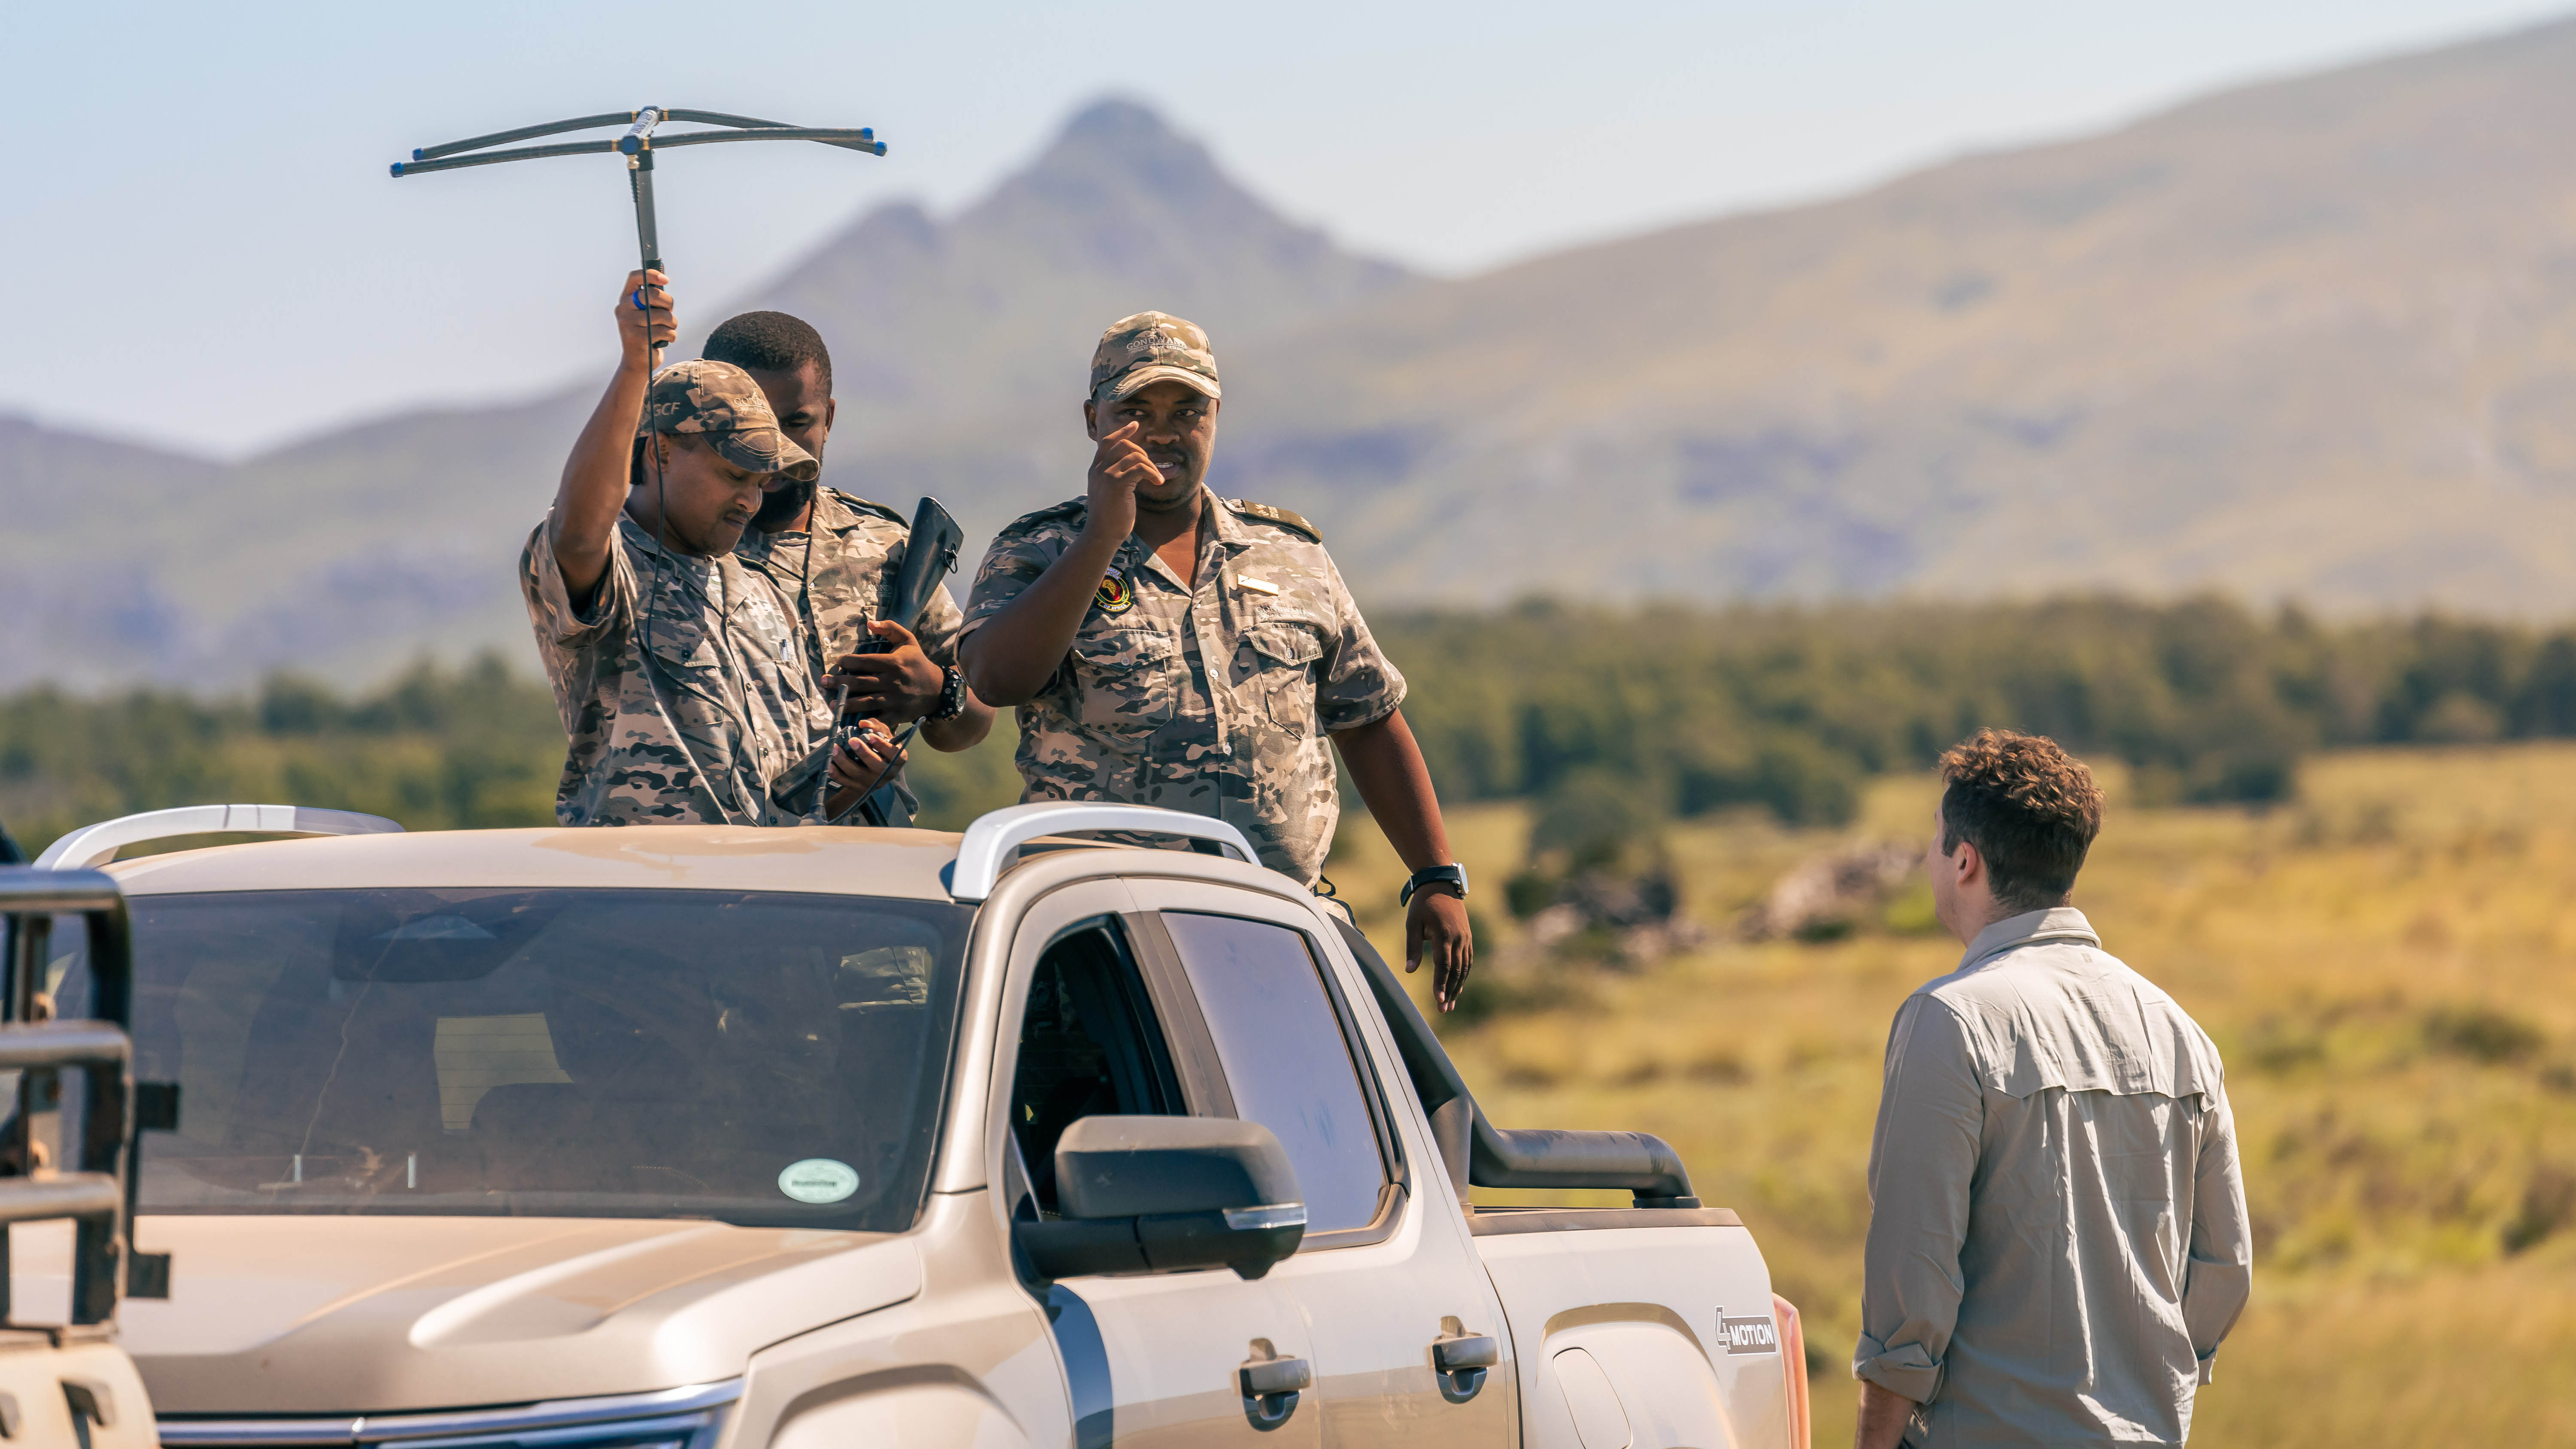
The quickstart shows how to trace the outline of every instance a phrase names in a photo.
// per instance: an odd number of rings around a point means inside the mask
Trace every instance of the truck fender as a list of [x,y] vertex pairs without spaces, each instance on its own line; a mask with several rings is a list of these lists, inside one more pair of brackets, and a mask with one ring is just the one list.
[[1735,1446],[1748,1441],[1728,1420],[1724,1394],[1700,1346],[1679,1325],[1663,1322],[1651,1305],[1633,1305],[1647,1311],[1636,1318],[1590,1322],[1546,1334],[1527,1426],[1530,1449],[1626,1449],[1630,1445]]

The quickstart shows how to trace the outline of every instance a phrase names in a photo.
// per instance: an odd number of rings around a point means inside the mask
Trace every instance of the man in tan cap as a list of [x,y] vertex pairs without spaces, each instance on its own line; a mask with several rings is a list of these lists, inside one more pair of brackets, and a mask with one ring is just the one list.
[[[618,305],[622,361],[566,463],[552,510],[528,541],[521,560],[521,588],[570,742],[556,808],[564,825],[712,823],[781,824],[816,818],[820,801],[779,798],[775,786],[830,736],[831,715],[776,584],[731,555],[772,474],[810,481],[819,465],[784,434],[757,384],[737,366],[701,360],[650,371],[652,349],[669,344],[675,325],[663,274],[631,273]],[[830,764],[844,786],[873,773],[878,754],[867,744]]]
[[1097,445],[1085,496],[1024,516],[998,534],[978,572],[958,649],[972,688],[987,702],[1018,705],[1024,800],[1102,800],[1161,806],[1224,819],[1242,829],[1267,865],[1311,885],[1318,882],[1339,815],[1332,740],[1370,811],[1409,868],[1406,964],[1430,959],[1441,1004],[1451,1006],[1473,962],[1462,869],[1451,854],[1428,770],[1399,710],[1405,681],[1379,650],[1312,524],[1282,508],[1214,497],[1205,486],[1221,402],[1220,380],[1206,334],[1193,324],[1155,311],[1125,317],[1103,333],[1093,358],[1085,429]]

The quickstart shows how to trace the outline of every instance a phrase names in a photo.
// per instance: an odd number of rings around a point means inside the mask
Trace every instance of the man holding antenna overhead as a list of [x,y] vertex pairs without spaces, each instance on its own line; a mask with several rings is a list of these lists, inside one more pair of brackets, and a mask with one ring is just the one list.
[[[652,359],[675,335],[671,297],[661,271],[631,272],[617,306],[620,364],[567,461],[552,510],[528,540],[520,568],[523,594],[569,739],[556,816],[565,825],[718,823],[793,824],[818,818],[822,802],[775,799],[773,785],[831,734],[832,716],[783,596],[767,575],[738,563],[732,553],[773,475],[811,482],[820,465],[785,435],[759,386],[738,366],[699,359],[652,372]],[[889,762],[884,726],[873,721],[831,767],[843,795]]]

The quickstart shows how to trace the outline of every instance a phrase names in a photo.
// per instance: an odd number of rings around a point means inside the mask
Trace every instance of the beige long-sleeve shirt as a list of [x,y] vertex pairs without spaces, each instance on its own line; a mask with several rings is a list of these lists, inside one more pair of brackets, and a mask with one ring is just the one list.
[[1921,986],[1898,1011],[1890,1036],[1870,1167],[1872,1206],[1855,1374],[1917,1402],[1905,1441],[1924,1449],[1993,1444],[2182,1443],[2188,1432],[2193,1395],[2250,1294],[2251,1243],[2242,1178],[2218,1052],[2206,1034],[2164,992],[2105,952],[2082,912],[2062,907],[1997,921],[1971,943],[1957,971]]

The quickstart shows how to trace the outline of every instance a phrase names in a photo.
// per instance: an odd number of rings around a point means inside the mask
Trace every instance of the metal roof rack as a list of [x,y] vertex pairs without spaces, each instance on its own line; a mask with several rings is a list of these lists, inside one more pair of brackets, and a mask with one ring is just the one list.
[[70,870],[92,869],[113,859],[119,848],[179,837],[210,834],[262,834],[319,837],[401,833],[405,828],[393,820],[361,813],[283,805],[233,804],[180,807],[136,814],[105,821],[70,832],[47,847],[32,865],[39,869]]
[[989,812],[974,820],[965,831],[950,875],[949,890],[955,900],[979,903],[990,896],[1013,850],[1038,837],[1078,832],[1117,831],[1174,836],[1215,842],[1250,863],[1259,857],[1239,829],[1225,821],[1154,807],[1088,802],[1029,802]]

